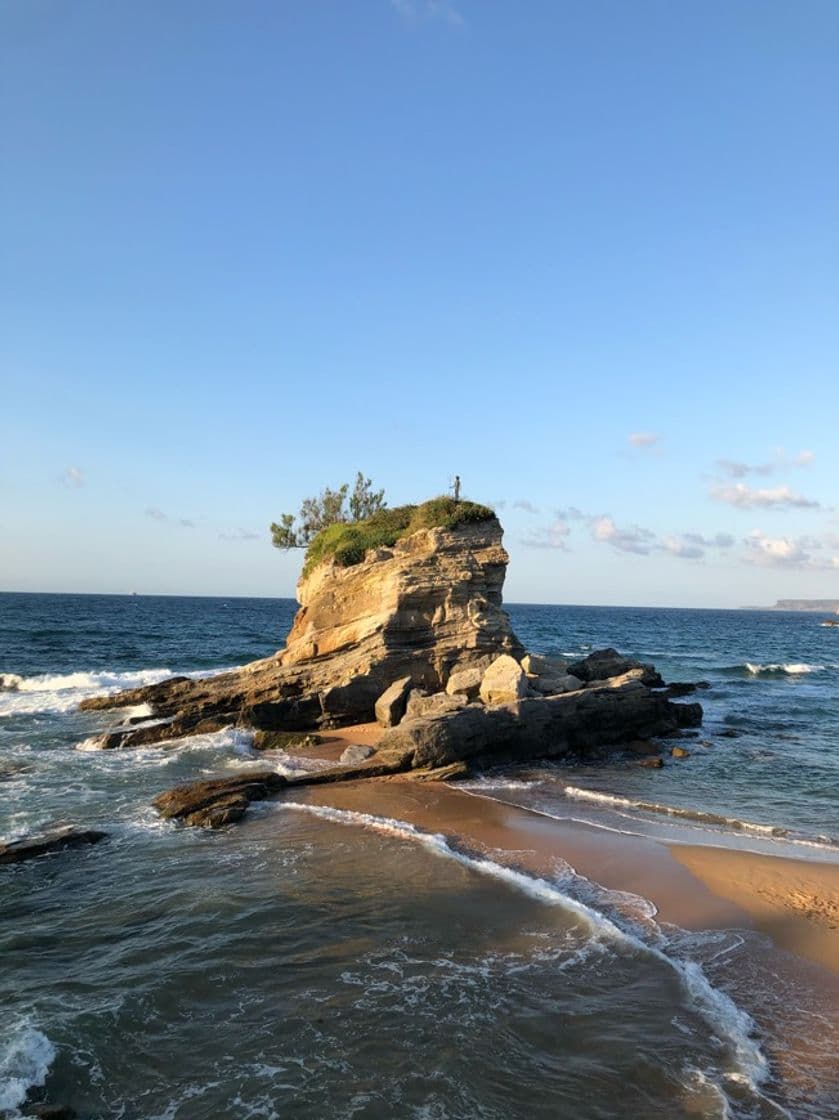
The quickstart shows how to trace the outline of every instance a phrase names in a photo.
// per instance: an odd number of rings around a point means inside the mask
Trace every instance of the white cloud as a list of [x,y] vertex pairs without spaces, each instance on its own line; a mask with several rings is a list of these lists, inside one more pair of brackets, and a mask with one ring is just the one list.
[[250,541],[260,539],[261,534],[240,528],[234,531],[219,534],[219,539],[227,541]]
[[650,530],[634,525],[621,528],[617,526],[612,518],[606,515],[591,520],[591,535],[596,540],[606,542],[619,551],[642,555],[649,555],[656,535]]
[[660,443],[661,436],[653,433],[639,432],[633,432],[628,437],[628,442],[634,447],[641,449],[648,449]]
[[820,508],[820,502],[809,499],[784,485],[769,489],[754,489],[741,482],[730,485],[716,484],[711,490],[711,498],[741,509],[750,509],[759,508],[780,510],[798,508]]
[[550,526],[535,530],[522,540],[522,544],[528,547],[569,551],[566,540],[572,530],[563,520],[556,520]]
[[86,479],[80,467],[73,465],[66,468],[59,480],[65,486],[69,488],[81,488],[85,483]]
[[771,537],[756,529],[745,540],[747,552],[745,558],[746,562],[760,566],[779,567],[804,567],[812,564],[812,558],[805,546],[810,542],[784,537]]
[[662,542],[661,546],[662,550],[678,558],[685,559],[702,559],[705,555],[705,548],[701,545],[696,543],[692,543],[685,537],[680,538],[671,536],[667,536]]
[[732,478],[741,479],[751,474],[761,476],[768,476],[777,470],[789,467],[804,467],[810,465],[815,459],[815,453],[810,450],[803,450],[792,456],[787,453],[783,448],[779,448],[776,452],[773,460],[758,464],[751,464],[741,461],[724,458],[716,460],[716,466],[726,475]]
[[528,513],[536,515],[540,512],[539,508],[527,499],[520,499],[513,502],[513,508],[522,510]]
[[168,521],[168,516],[159,507],[147,507],[144,512],[147,517],[162,522]]

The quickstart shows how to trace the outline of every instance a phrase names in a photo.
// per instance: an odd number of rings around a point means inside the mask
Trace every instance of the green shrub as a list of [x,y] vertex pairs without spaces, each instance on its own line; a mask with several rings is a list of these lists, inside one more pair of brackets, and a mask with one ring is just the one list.
[[438,527],[451,530],[463,524],[483,522],[495,517],[494,511],[488,507],[470,502],[442,496],[417,505],[381,509],[364,520],[353,522],[341,522],[330,525],[316,535],[307,549],[303,572],[307,576],[317,565],[332,557],[339,566],[348,567],[361,562],[368,550],[380,547],[391,547],[400,539],[421,529]]

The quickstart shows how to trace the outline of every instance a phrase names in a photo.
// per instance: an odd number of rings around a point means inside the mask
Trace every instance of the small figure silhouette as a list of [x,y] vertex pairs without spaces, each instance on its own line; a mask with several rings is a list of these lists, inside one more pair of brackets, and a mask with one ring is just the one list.
[[460,499],[461,481],[459,475],[455,475],[453,488],[454,492],[454,497],[455,501],[459,501]]

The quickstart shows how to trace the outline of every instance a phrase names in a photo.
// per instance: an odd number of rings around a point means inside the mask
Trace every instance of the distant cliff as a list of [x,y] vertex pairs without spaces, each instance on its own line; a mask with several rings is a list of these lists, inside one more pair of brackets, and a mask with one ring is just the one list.
[[839,612],[839,599],[778,599],[774,607],[769,609],[788,611],[821,612]]

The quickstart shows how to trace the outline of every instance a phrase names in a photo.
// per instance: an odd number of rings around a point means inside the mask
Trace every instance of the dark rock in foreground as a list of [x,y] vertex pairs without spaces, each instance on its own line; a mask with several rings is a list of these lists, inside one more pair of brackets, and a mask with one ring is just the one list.
[[201,781],[178,787],[160,794],[152,802],[163,818],[180,820],[183,824],[214,828],[218,828],[241,819],[252,801],[262,800],[283,788],[288,783],[283,776],[273,771],[258,771],[226,778]]
[[106,837],[108,833],[92,829],[78,829],[72,826],[63,826],[39,835],[26,837],[0,846],[0,864],[8,864],[21,862],[68,848],[94,844]]

